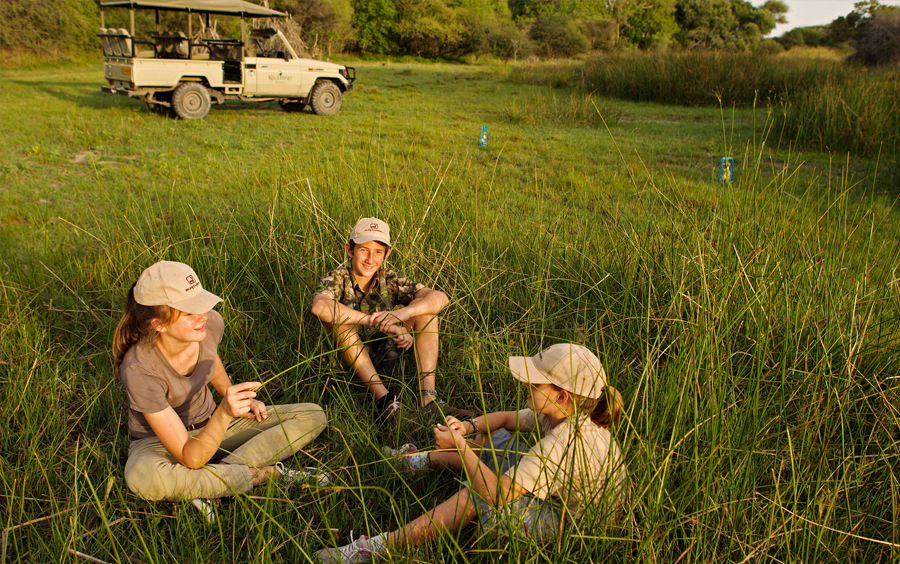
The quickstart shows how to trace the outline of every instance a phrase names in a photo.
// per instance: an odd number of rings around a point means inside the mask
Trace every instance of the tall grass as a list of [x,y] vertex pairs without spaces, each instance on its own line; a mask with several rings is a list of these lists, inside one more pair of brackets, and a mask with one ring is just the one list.
[[583,62],[559,62],[552,64],[522,64],[510,72],[513,81],[560,86],[577,86],[596,94],[633,101],[692,106],[717,106],[720,102],[726,105],[750,106],[761,101],[781,99],[792,94],[812,89],[829,78],[845,76],[848,71],[836,61],[809,59],[789,59],[745,53],[697,52],[659,54],[608,54],[594,56]]
[[[73,135],[69,152],[140,142],[153,150],[171,128],[171,153],[140,165],[98,165],[83,174],[57,161],[8,174],[10,210],[0,241],[0,410],[6,425],[0,437],[0,504],[9,561],[73,561],[72,549],[109,562],[301,562],[332,539],[390,529],[440,502],[459,488],[455,475],[434,475],[406,484],[381,457],[377,446],[410,441],[431,448],[430,421],[408,413],[397,434],[386,436],[375,431],[368,396],[322,354],[331,348],[308,309],[317,277],[340,262],[345,234],[360,215],[374,213],[390,222],[397,244],[391,266],[449,294],[453,303],[443,316],[440,392],[455,404],[490,410],[524,405],[521,390],[507,374],[506,357],[571,340],[595,349],[627,403],[627,418],[616,434],[625,454],[633,500],[624,515],[611,515],[596,505],[557,543],[544,547],[507,539],[479,539],[472,529],[396,555],[398,562],[533,562],[892,561],[900,547],[897,462],[900,349],[896,330],[900,305],[896,211],[842,179],[806,176],[790,154],[732,147],[743,166],[737,185],[725,188],[671,174],[618,174],[622,161],[573,185],[564,176],[569,167],[585,170],[607,146],[542,142],[540,156],[527,161],[531,183],[514,174],[522,161],[456,143],[471,132],[458,116],[481,111],[486,92],[501,101],[489,118],[508,128],[504,108],[516,98],[489,81],[453,89],[434,77],[459,71],[427,67],[418,79],[447,104],[427,113],[448,141],[443,145],[414,129],[424,112],[409,95],[383,102],[394,76],[372,64],[368,70],[385,88],[356,102],[364,108],[375,99],[386,132],[376,131],[361,110],[290,136],[295,117],[260,109],[241,119],[224,111],[199,124],[170,123],[124,105],[95,111],[58,104],[69,121],[38,115],[25,140],[10,134],[16,155]],[[320,463],[334,474],[334,485],[322,489],[274,484],[213,504],[219,521],[210,527],[189,504],[152,504],[136,499],[121,482],[127,447],[124,394],[113,376],[109,345],[126,290],[142,268],[162,258],[194,265],[205,286],[222,296],[226,331],[220,352],[236,382],[291,369],[267,387],[267,402],[317,401],[327,407],[332,426],[294,464]],[[58,181],[81,199],[49,213],[31,192],[33,176],[44,186]],[[239,160],[262,132],[285,131],[278,158]],[[405,400],[417,394],[411,366],[395,378]],[[85,137],[98,122],[112,127],[107,138]],[[553,134],[561,137],[584,128],[561,122]],[[351,127],[357,134],[340,137],[331,128]],[[768,167],[773,155],[785,164],[772,174]],[[247,147],[226,133],[242,130]],[[502,152],[525,154],[511,142]],[[275,153],[269,137],[258,146]]]

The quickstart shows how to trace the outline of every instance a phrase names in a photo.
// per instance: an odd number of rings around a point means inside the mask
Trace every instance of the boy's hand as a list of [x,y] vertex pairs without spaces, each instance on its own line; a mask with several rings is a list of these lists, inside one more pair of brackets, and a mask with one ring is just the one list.
[[414,342],[414,338],[407,328],[403,325],[398,324],[386,327],[386,331],[382,331],[387,335],[390,335],[395,344],[400,348],[404,350],[407,350],[413,346]]
[[398,317],[397,312],[388,310],[369,313],[369,325],[375,327],[383,333],[387,334],[389,327],[402,322],[403,320]]

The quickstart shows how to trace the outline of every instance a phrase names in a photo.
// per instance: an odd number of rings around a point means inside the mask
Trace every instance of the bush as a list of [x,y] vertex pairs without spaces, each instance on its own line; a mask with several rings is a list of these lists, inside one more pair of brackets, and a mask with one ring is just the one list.
[[764,39],[759,42],[754,50],[755,54],[766,56],[772,56],[784,52],[785,50],[781,43],[773,39]]
[[526,33],[521,30],[511,21],[501,21],[496,22],[487,30],[486,40],[488,52],[502,59],[511,59],[516,60],[520,58],[526,58],[533,53],[533,46]]
[[616,46],[618,33],[617,31],[618,23],[613,19],[592,19],[583,22],[584,33],[591,45],[592,49],[599,50],[610,51]]
[[877,13],[869,23],[862,27],[856,48],[856,52],[850,60],[869,66],[886,65],[900,62],[900,10],[890,10]]
[[570,56],[587,52],[590,48],[589,42],[576,23],[571,18],[561,15],[545,15],[537,18],[532,25],[530,31],[530,37],[536,43],[537,51],[548,57],[557,56]]

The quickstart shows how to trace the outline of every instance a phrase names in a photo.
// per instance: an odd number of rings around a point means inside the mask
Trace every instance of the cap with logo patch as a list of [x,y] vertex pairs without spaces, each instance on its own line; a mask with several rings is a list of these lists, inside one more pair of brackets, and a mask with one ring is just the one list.
[[509,366],[513,376],[524,383],[535,384],[550,383],[582,397],[598,399],[607,385],[605,372],[598,358],[587,347],[567,343],[550,346],[533,357],[509,357]]
[[208,312],[223,299],[203,289],[197,275],[191,267],[183,263],[166,261],[160,261],[145,269],[137,281],[134,288],[134,297],[137,303],[146,306],[166,305],[183,312],[191,314],[200,314]]
[[350,234],[349,241],[355,244],[360,244],[371,241],[377,241],[391,247],[390,236],[390,230],[388,224],[381,220],[376,218],[363,218],[357,222]]

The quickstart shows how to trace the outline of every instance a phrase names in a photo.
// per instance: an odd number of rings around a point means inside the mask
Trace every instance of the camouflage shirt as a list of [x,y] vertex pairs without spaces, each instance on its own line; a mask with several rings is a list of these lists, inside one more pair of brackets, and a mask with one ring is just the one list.
[[[415,293],[424,288],[423,284],[415,282],[408,278],[400,276],[387,269],[381,269],[374,276],[368,293],[364,293],[357,283],[349,265],[345,264],[325,275],[320,281],[315,293],[321,293],[341,304],[363,313],[392,310],[397,306],[406,306],[414,299]],[[367,340],[376,333],[376,328],[368,326],[358,326],[361,339]]]

